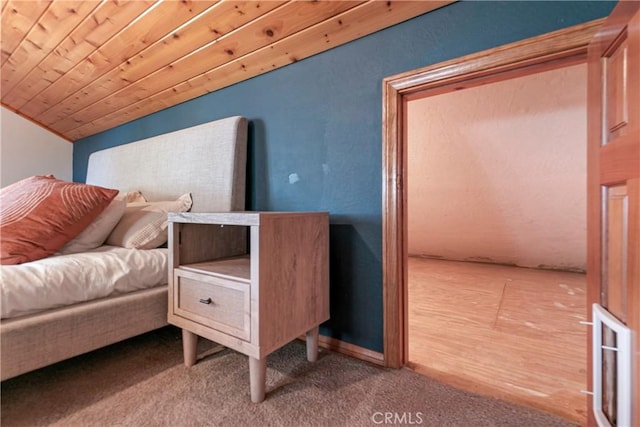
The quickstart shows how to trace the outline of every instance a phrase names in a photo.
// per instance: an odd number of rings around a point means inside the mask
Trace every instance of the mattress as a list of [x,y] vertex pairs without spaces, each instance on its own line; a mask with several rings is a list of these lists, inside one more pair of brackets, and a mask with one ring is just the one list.
[[0,285],[1,289],[0,308],[1,319],[12,318],[73,304],[167,284],[168,249],[164,248],[148,250],[130,249],[112,246],[102,246],[91,251],[67,255],[60,255],[17,265],[8,265],[0,267]]

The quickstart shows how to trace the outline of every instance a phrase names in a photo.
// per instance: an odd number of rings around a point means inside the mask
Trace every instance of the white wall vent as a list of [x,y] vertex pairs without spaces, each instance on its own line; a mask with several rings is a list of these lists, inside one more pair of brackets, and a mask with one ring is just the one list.
[[597,424],[602,427],[616,426],[625,427],[631,425],[631,408],[632,366],[631,362],[632,336],[630,329],[599,304],[593,304],[593,327],[592,332],[593,352],[593,411]]

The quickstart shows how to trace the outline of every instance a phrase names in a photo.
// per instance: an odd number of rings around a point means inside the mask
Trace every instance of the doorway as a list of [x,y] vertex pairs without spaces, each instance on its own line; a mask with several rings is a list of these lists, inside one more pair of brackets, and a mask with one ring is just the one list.
[[408,274],[407,222],[406,165],[406,108],[408,102],[429,95],[434,95],[547,70],[585,62],[588,43],[604,20],[598,20],[454,60],[387,78],[383,84],[383,283],[384,327],[384,356],[386,365],[392,367],[403,367],[408,361],[408,294],[407,290]]
[[408,319],[408,366],[418,372],[473,391],[533,406],[581,423],[586,422],[586,400],[581,391],[586,389],[586,352],[587,326],[586,291],[586,64],[578,64],[414,100],[407,103],[407,135]]

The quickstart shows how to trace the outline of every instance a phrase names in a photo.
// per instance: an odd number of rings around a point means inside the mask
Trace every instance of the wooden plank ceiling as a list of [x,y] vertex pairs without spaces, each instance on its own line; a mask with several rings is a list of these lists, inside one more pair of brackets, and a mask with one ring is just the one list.
[[286,65],[430,11],[451,1],[241,1],[167,0],[163,1],[83,0],[2,0],[1,23],[1,101],[4,106],[71,141],[85,137]]

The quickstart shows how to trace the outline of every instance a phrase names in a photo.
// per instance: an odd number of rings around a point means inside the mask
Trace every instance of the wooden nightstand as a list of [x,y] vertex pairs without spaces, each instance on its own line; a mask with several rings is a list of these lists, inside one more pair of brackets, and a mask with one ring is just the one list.
[[329,215],[325,212],[232,212],[228,213],[169,213],[169,303],[168,322],[182,328],[185,365],[192,366],[196,361],[196,346],[199,335],[249,356],[251,400],[258,403],[264,400],[266,364],[267,355],[300,336],[306,335],[308,361],[316,361],[318,351],[318,325],[329,319],[328,221]]

